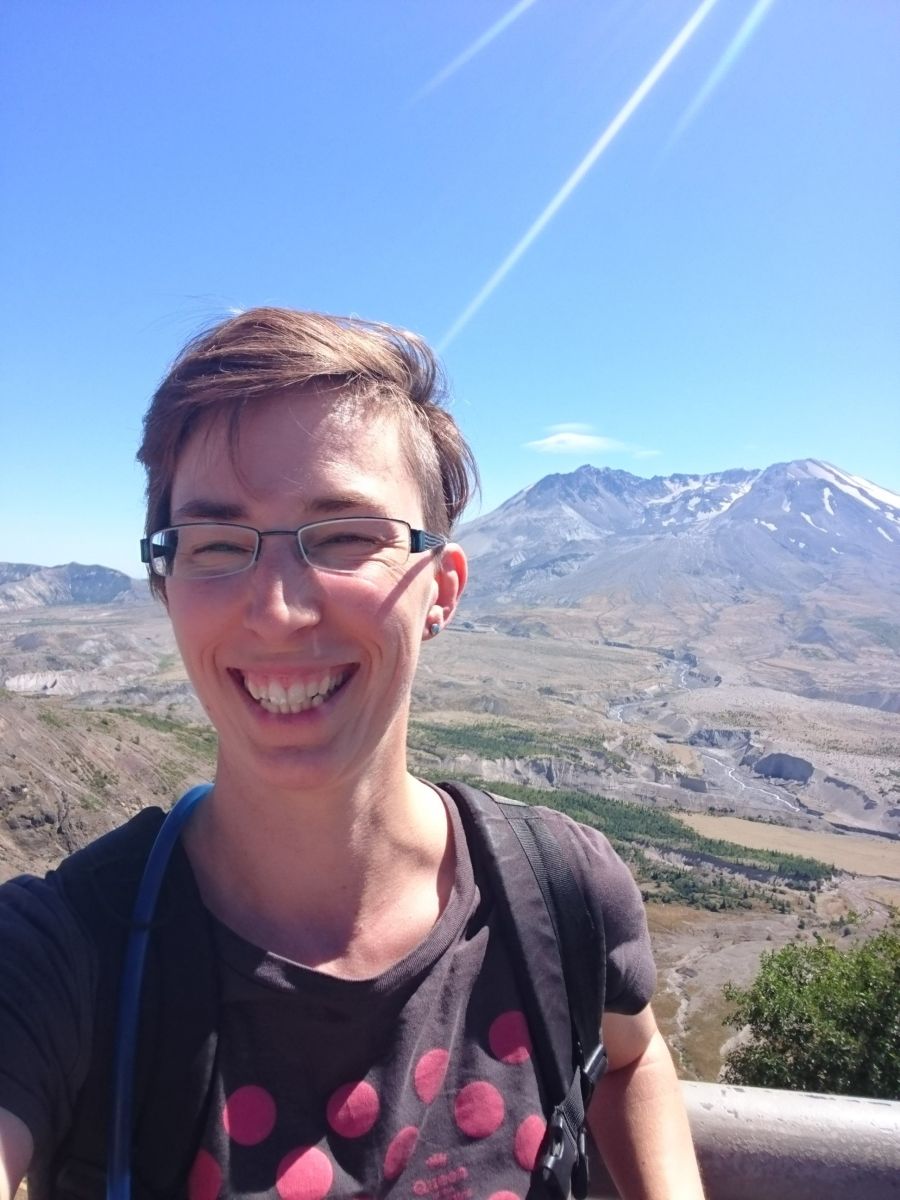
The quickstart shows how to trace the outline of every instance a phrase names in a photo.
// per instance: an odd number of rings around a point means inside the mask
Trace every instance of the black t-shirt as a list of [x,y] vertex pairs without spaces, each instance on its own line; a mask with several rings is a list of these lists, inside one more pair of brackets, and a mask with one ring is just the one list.
[[[455,1200],[523,1198],[545,1123],[527,1025],[496,912],[481,900],[458,815],[448,798],[457,851],[457,874],[449,902],[427,937],[406,957],[373,980],[338,979],[267,953],[213,920],[221,983],[219,1040],[209,1117],[190,1177],[190,1200],[268,1196],[294,1200],[391,1195]],[[0,1103],[20,1117],[32,1132],[40,1159],[49,1157],[67,1129],[90,1054],[94,955],[88,938],[68,911],[51,875],[47,881],[17,881],[0,888]],[[637,1013],[649,1001],[655,978],[640,896],[627,870],[601,835],[547,809],[545,813],[607,934],[607,1005],[612,1012]]]

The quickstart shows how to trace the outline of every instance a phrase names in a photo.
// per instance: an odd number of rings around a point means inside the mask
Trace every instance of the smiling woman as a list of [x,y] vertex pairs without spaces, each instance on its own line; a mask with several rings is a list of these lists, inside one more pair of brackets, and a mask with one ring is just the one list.
[[[191,680],[221,738],[215,797],[221,809],[234,801],[244,825],[254,812],[251,797],[261,787],[324,788],[329,795],[364,794],[371,780],[392,793],[407,790],[404,756],[409,699],[420,647],[431,625],[449,621],[465,580],[465,559],[458,547],[435,535],[431,547],[411,555],[411,528],[424,522],[422,493],[403,448],[397,419],[382,411],[366,416],[358,398],[307,385],[261,401],[241,415],[235,441],[220,416],[204,418],[185,440],[170,488],[179,546],[186,541],[192,567],[179,570],[179,548],[164,583],[167,609]],[[249,523],[210,541],[207,524],[184,523],[187,515],[225,510]],[[318,702],[297,707],[279,699],[312,689]],[[308,523],[321,512],[341,514],[340,519]],[[351,824],[368,820],[369,800]],[[336,798],[327,808],[332,815],[346,805]]]
[[[134,1181],[145,1193],[209,1200],[265,1194],[316,1200],[403,1188],[405,1195],[557,1196],[548,1183],[561,1177],[548,1087],[532,1053],[528,990],[517,973],[507,918],[462,808],[464,788],[428,784],[407,771],[406,746],[413,679],[421,651],[452,619],[467,580],[466,557],[451,535],[475,477],[470,452],[441,400],[438,364],[420,339],[385,326],[266,308],[241,314],[189,344],[155,393],[139,456],[148,472],[148,509],[142,556],[168,614],[191,681],[219,735],[215,781],[200,801],[191,796],[185,826],[162,825],[174,846],[153,920],[142,905],[147,875],[157,876],[160,810],[150,810],[73,858],[46,880],[19,880],[0,890],[0,1200],[29,1168],[32,1198],[101,1196],[106,1185],[105,1126],[118,1130],[125,1108],[107,1096],[111,1060],[123,1061],[108,1016],[118,985],[136,878],[144,874],[133,919],[154,950],[144,1008],[171,1031],[154,1046],[156,1085],[143,1047],[143,1096],[114,1146],[137,1144]],[[610,1070],[595,1094],[588,1119],[625,1196],[696,1197],[701,1192],[674,1073],[648,1005],[655,977],[636,885],[602,836],[546,810],[540,820],[577,877],[588,930],[605,932],[603,1029]],[[589,1101],[596,1072],[577,1083],[579,1103]],[[108,1195],[121,1196],[116,1148]],[[136,975],[126,970],[122,990],[130,995]]]

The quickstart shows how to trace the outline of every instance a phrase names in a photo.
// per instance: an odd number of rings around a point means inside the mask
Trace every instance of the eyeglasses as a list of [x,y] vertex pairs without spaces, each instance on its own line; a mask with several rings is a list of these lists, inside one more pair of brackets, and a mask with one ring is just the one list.
[[262,538],[272,536],[295,537],[305,563],[319,570],[349,575],[374,562],[396,567],[404,565],[411,555],[446,546],[447,538],[418,529],[399,519],[376,517],[341,517],[303,525],[293,530],[260,530],[240,524],[202,522],[178,525],[160,530],[141,540],[141,559],[156,576],[188,580],[215,579],[243,572],[253,566],[259,556]]

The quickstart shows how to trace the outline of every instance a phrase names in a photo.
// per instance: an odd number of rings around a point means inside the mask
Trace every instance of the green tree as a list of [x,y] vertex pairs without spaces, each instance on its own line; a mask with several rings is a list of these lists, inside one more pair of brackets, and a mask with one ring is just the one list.
[[749,1037],[727,1054],[724,1077],[729,1083],[900,1100],[900,922],[894,921],[889,927],[858,946],[843,951],[817,937],[813,944],[791,944],[763,955],[756,980],[747,990],[728,983],[725,998],[736,1006],[727,1024],[749,1027]]

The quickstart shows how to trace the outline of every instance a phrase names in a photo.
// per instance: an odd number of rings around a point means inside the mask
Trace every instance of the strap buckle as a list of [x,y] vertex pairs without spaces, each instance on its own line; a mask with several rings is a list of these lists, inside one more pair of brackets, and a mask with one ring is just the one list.
[[[584,1066],[577,1071],[576,1078],[565,1101],[553,1110],[536,1164],[537,1171],[551,1200],[567,1200],[570,1195],[577,1200],[584,1200],[588,1193],[589,1183],[584,1111],[589,1103],[595,1086],[607,1068],[607,1054],[601,1041],[592,1052]],[[584,1108],[576,1101],[579,1091],[584,1101]],[[580,1112],[580,1124],[576,1115]]]
[[571,1193],[575,1200],[586,1200],[589,1190],[589,1171],[585,1130],[582,1126],[578,1136],[578,1156],[573,1168],[571,1186]]
[[552,1200],[568,1200],[574,1171],[582,1149],[560,1106],[556,1106],[551,1116],[536,1166],[540,1177]]
[[582,1089],[586,1107],[589,1102],[594,1089],[607,1070],[608,1060],[604,1044],[601,1039],[582,1068]]

